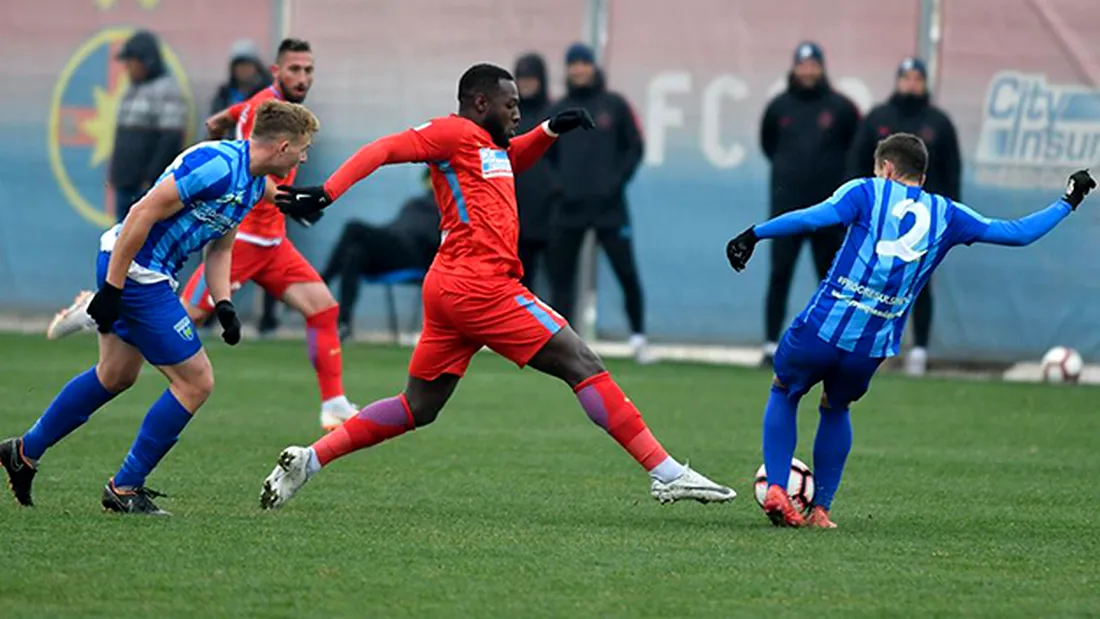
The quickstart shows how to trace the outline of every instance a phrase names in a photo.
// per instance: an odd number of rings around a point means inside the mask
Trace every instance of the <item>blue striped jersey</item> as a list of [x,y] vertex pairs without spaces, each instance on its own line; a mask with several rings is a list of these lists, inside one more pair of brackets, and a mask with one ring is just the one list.
[[836,209],[840,223],[849,225],[847,235],[824,281],[796,322],[812,326],[820,338],[841,349],[868,357],[890,357],[898,353],[907,316],[915,299],[952,246],[982,240],[991,222],[967,207],[942,196],[928,193],[917,187],[877,178],[852,180],[843,185],[822,205]]
[[[250,155],[248,142],[243,140],[204,141],[182,152],[158,179],[158,183],[171,176],[175,181],[183,209],[172,216],[155,224],[134,260],[130,275],[141,281],[164,279],[174,280],[188,256],[235,228],[263,195],[265,188],[265,176],[252,177],[249,172]],[[109,233],[116,239],[120,225]]]

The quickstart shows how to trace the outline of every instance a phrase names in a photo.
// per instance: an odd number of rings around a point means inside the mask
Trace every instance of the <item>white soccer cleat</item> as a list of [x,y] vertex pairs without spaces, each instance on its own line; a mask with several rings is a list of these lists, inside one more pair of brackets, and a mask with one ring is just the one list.
[[928,358],[927,349],[914,347],[910,351],[905,360],[905,372],[908,376],[917,377],[922,377],[927,374]]
[[704,503],[719,503],[732,501],[737,496],[735,491],[728,487],[720,485],[685,465],[683,473],[677,478],[667,483],[654,479],[651,486],[651,495],[662,504],[673,503],[677,501],[689,499]]
[[283,450],[279,457],[275,468],[264,481],[260,499],[261,509],[277,509],[291,499],[309,479],[309,462],[312,454],[310,448],[292,446]]
[[645,336],[640,334],[633,334],[630,338],[628,343],[632,350],[632,354],[636,363],[640,365],[649,365],[655,363],[659,360],[655,353],[649,345]]
[[342,402],[323,403],[320,415],[320,423],[323,431],[327,433],[339,428],[344,422],[359,413],[359,407],[344,398]]
[[87,312],[87,308],[94,296],[93,292],[84,290],[79,292],[70,306],[58,312],[51,321],[46,332],[47,338],[51,340],[59,339],[80,331],[90,330],[95,327],[95,322]]

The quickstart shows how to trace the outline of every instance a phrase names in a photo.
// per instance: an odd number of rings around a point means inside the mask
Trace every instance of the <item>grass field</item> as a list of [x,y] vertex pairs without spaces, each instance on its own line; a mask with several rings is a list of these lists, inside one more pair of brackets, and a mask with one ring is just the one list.
[[[833,511],[839,531],[773,530],[751,499],[751,477],[759,462],[760,418],[769,376],[759,371],[680,365],[645,367],[613,362],[612,369],[671,453],[741,492],[732,506],[658,505],[648,497],[647,477],[583,413],[566,387],[488,355],[479,356],[449,407],[434,426],[338,462],[311,483],[285,510],[266,514],[258,509],[258,488],[283,445],[309,443],[317,433],[315,387],[300,342],[264,342],[211,350],[218,382],[214,395],[149,482],[172,496],[160,502],[176,516],[166,520],[117,517],[100,512],[98,491],[124,455],[148,404],[165,386],[154,371],[46,456],[36,483],[37,508],[22,511],[10,500],[0,501],[0,551],[7,565],[0,579],[0,617],[116,616],[527,617],[932,616],[1043,617],[1100,615],[1100,544],[1096,525],[1100,462],[1100,390],[880,377],[855,412],[855,447]],[[0,335],[0,436],[24,431],[70,375],[94,362],[94,345],[88,336],[51,344],[40,338]],[[358,346],[345,350],[346,384],[357,402],[391,395],[402,382],[408,350]],[[816,398],[804,404],[798,455],[810,462]]]

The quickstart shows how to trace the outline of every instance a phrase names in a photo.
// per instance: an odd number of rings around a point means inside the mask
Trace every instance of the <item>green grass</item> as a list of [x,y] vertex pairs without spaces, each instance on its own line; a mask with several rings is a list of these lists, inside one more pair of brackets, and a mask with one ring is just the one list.
[[[611,368],[669,451],[742,493],[732,506],[658,505],[649,498],[647,478],[611,440],[591,425],[564,385],[480,354],[448,408],[434,426],[337,462],[280,513],[259,512],[258,487],[283,445],[309,443],[317,434],[315,387],[300,342],[262,343],[211,350],[218,382],[214,395],[149,483],[173,496],[160,502],[176,516],[164,521],[101,514],[98,491],[125,454],[146,408],[165,385],[154,371],[47,455],[35,484],[38,507],[26,511],[0,501],[0,617],[114,616],[607,617],[765,616],[1100,616],[1100,566],[1096,518],[1100,390],[933,380],[916,382],[884,374],[854,413],[856,444],[832,514],[842,528],[833,532],[778,530],[768,525],[750,496],[769,377],[758,371],[677,365],[640,368],[614,362]],[[60,342],[0,335],[0,435],[17,434],[30,425],[64,381],[95,360],[90,337]],[[408,350],[357,346],[344,352],[349,394],[360,403],[392,394],[402,382]],[[810,462],[815,395],[802,407],[800,456]]]

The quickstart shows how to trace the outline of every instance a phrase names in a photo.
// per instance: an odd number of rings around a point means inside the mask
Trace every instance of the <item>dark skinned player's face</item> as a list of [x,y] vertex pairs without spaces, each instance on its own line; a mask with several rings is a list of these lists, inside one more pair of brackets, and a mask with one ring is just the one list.
[[485,115],[481,125],[491,134],[494,144],[502,148],[507,148],[520,120],[519,101],[519,93],[515,82],[511,80],[500,80],[498,90],[493,95],[480,95],[477,102],[479,111]]

